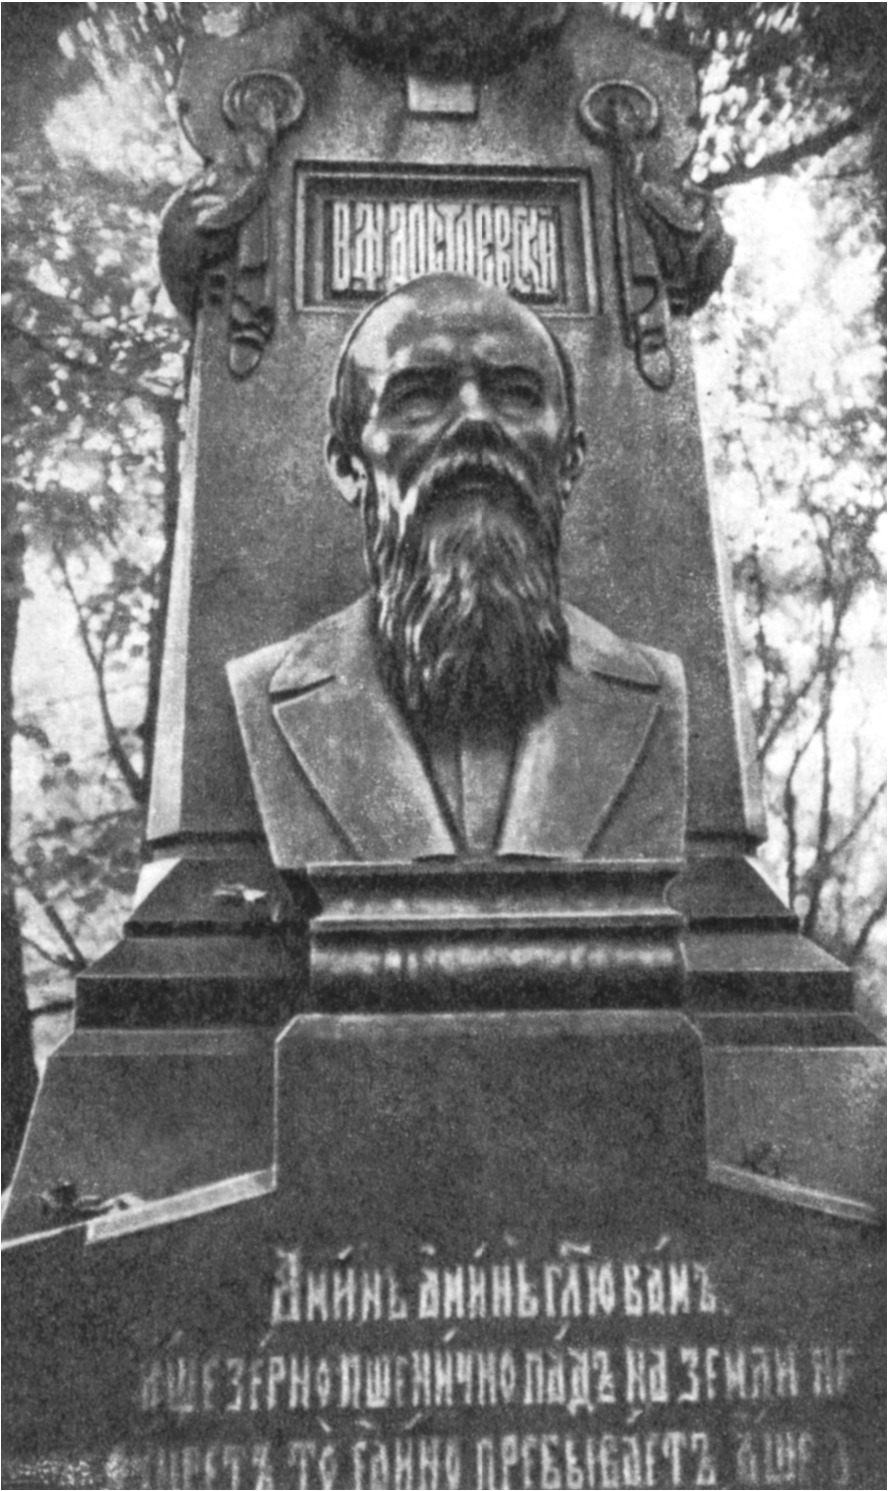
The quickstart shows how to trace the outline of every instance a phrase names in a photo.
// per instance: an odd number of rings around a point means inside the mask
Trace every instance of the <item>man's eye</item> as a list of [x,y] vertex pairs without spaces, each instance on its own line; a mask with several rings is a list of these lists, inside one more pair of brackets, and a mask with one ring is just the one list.
[[406,418],[421,418],[437,409],[444,395],[444,391],[436,379],[422,379],[403,384],[391,390],[384,402],[389,413]]
[[505,375],[496,379],[493,391],[494,396],[501,407],[526,411],[537,409],[541,402],[541,392],[536,380],[520,375]]

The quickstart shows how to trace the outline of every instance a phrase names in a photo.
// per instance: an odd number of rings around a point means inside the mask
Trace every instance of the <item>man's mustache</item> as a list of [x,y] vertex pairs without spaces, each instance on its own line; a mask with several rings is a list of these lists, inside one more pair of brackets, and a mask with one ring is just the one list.
[[502,482],[508,486],[520,510],[520,515],[535,524],[539,521],[538,498],[532,478],[523,460],[512,452],[506,444],[489,437],[480,441],[463,438],[445,445],[434,455],[422,475],[418,486],[416,511],[419,516],[426,516],[436,503],[462,482],[476,478],[492,485]]

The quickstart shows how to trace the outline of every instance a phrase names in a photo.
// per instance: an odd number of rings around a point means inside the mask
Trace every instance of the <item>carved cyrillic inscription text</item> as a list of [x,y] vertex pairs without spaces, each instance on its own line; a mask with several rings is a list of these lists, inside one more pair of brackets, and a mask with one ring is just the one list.
[[661,1249],[636,1257],[596,1257],[590,1246],[564,1242],[552,1258],[530,1259],[511,1246],[497,1258],[482,1246],[468,1259],[443,1262],[430,1247],[398,1265],[368,1259],[361,1249],[345,1248],[335,1259],[312,1259],[298,1243],[281,1245],[268,1258],[266,1308],[240,1336],[190,1342],[178,1333],[142,1362],[134,1413],[144,1432],[107,1458],[109,1486],[362,1488],[434,1491],[469,1486],[498,1491],[568,1488],[794,1487],[855,1484],[850,1448],[836,1413],[856,1392],[857,1355],[848,1343],[793,1338],[740,1327],[708,1263]]
[[562,242],[557,208],[508,202],[444,200],[424,201],[363,199],[359,197],[339,197],[330,203],[329,273],[331,295],[380,294],[425,274],[440,273],[469,274],[490,285],[534,301],[556,303],[563,298]]

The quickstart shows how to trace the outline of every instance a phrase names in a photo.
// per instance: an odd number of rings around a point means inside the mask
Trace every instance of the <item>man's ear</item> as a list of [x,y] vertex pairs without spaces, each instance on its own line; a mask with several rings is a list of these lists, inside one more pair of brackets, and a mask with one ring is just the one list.
[[325,449],[325,456],[328,471],[339,493],[350,506],[361,507],[367,494],[369,478],[367,470],[362,460],[346,449],[339,436],[333,433],[328,437]]
[[566,502],[574,485],[580,474],[586,457],[587,444],[585,433],[580,429],[575,429],[568,435],[562,472],[563,488],[563,500]]

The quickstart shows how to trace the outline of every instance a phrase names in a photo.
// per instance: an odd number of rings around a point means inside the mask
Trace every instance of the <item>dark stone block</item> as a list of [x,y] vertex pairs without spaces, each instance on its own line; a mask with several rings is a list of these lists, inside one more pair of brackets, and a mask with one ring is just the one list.
[[274,1033],[244,1030],[178,1031],[77,1030],[50,1058],[15,1175],[4,1220],[5,1239],[88,1219],[83,1197],[101,1209],[124,1195],[131,1205],[209,1184],[271,1163]]
[[276,1165],[6,1246],[6,1483],[24,1487],[503,1487],[870,1487],[880,1484],[884,1346],[879,1300],[884,1254],[876,1231],[706,1185],[704,1181],[699,1040],[679,1015],[298,1017],[280,1039]]

